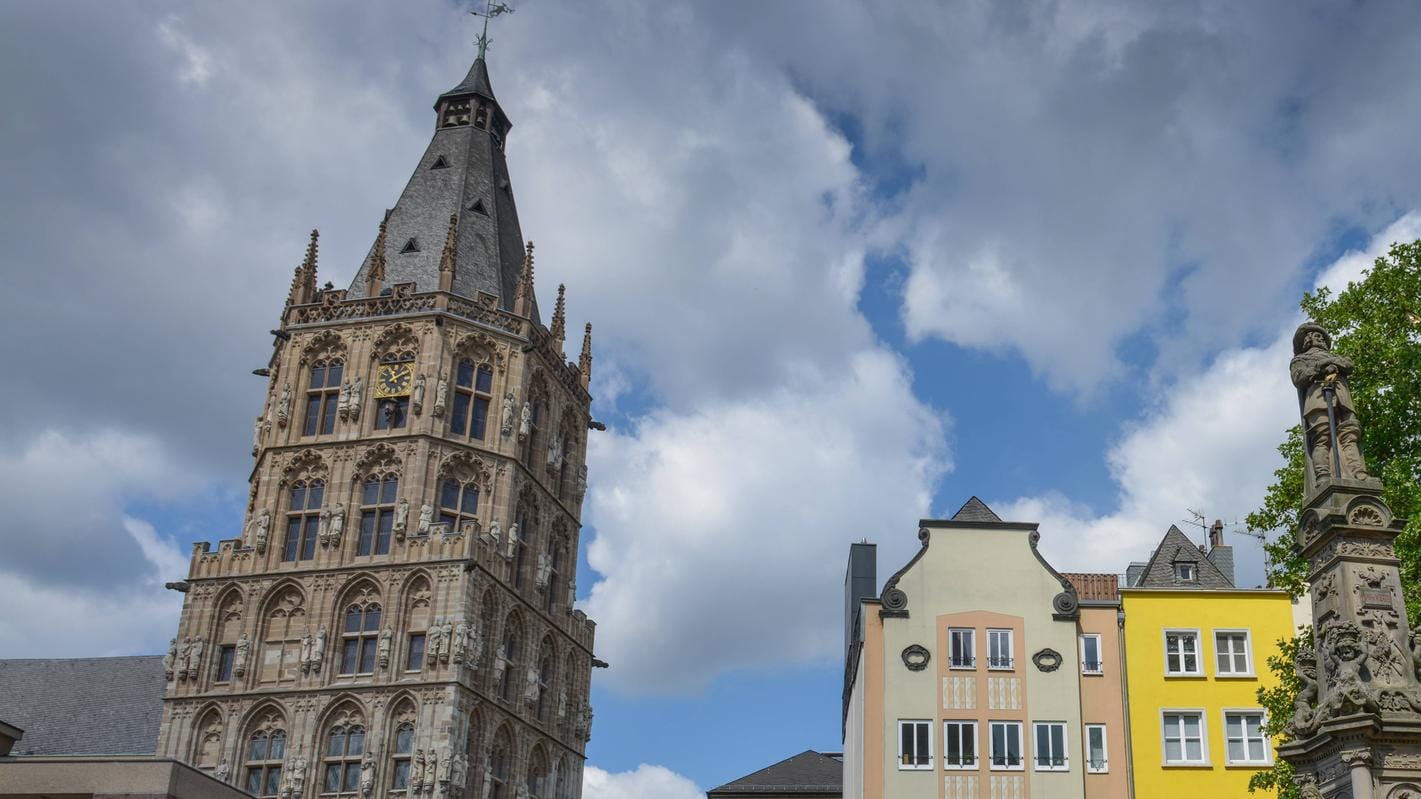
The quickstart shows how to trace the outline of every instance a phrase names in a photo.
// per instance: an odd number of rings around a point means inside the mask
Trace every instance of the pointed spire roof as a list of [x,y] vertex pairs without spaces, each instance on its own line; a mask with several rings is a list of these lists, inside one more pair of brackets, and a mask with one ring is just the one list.
[[1002,523],[1003,520],[982,501],[974,495],[954,514],[950,521],[986,523]]
[[[1175,525],[1171,525],[1145,567],[1138,582],[1129,587],[1214,589],[1235,587],[1232,580],[1219,569],[1194,542]],[[1185,580],[1180,579],[1175,566],[1180,563],[1192,564],[1193,578]]]
[[[494,295],[500,308],[512,312],[523,268],[523,239],[503,146],[511,126],[492,93],[485,61],[477,58],[463,81],[436,100],[436,127],[430,143],[387,219],[387,236],[382,243],[386,286],[413,282],[418,293],[441,290],[441,276],[447,291],[473,300],[480,293]],[[378,261],[373,246],[351,285],[352,293],[361,293]],[[452,262],[439,245],[450,240],[449,218],[456,217]],[[530,297],[524,313],[541,325],[535,297]]]

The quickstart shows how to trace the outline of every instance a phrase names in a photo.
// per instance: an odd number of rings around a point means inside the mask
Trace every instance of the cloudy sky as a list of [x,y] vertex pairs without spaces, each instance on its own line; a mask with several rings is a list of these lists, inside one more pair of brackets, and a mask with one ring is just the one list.
[[[911,554],[918,517],[950,514],[974,493],[1010,519],[1041,521],[1044,551],[1062,569],[1122,572],[1191,508],[1233,522],[1258,505],[1295,407],[1284,369],[1300,292],[1321,283],[1344,284],[1392,240],[1419,237],[1421,82],[1414,80],[1421,6],[1399,3],[1175,3],[525,2],[497,25],[489,63],[495,88],[514,124],[508,151],[525,235],[537,241],[542,294],[564,281],[573,318],[597,326],[596,412],[611,428],[594,438],[580,593],[611,669],[596,675],[589,798],[686,797],[807,748],[838,751],[843,559],[852,540],[878,541],[884,577]],[[447,1],[358,4],[326,2],[0,4],[0,175],[4,256],[0,318],[10,424],[0,427],[0,596],[0,657],[156,653],[175,625],[177,598],[160,584],[184,575],[190,544],[236,534],[250,461],[246,449],[273,325],[309,229],[320,227],[323,279],[347,282],[433,132],[432,99],[464,76],[476,30],[462,5]],[[1261,557],[1253,540],[1235,536],[1244,583],[1261,581]]]

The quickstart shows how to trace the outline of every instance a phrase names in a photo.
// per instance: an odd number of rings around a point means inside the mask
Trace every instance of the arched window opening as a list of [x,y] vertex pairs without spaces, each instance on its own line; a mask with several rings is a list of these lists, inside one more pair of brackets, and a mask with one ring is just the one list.
[[490,751],[489,758],[489,771],[488,776],[492,783],[491,787],[487,791],[487,795],[492,799],[510,799],[511,795],[508,784],[509,775],[511,770],[511,744],[506,728],[500,730]]
[[357,555],[381,555],[389,553],[398,489],[398,476],[393,474],[371,476],[364,483],[361,502],[361,524],[357,547]]
[[409,781],[411,765],[411,755],[414,737],[414,726],[412,722],[403,722],[396,728],[391,749],[391,791],[401,791],[410,788]]
[[288,562],[313,559],[319,533],[320,513],[323,503],[325,484],[320,480],[294,482],[289,494],[287,521],[282,560]]
[[244,766],[245,776],[242,783],[247,793],[257,797],[276,797],[280,794],[282,766],[285,757],[286,735],[284,731],[279,729],[264,729],[253,733],[248,742]]
[[341,675],[348,676],[374,674],[377,656],[381,609],[378,604],[350,605],[346,613],[342,636],[343,640],[341,667]]
[[336,418],[343,373],[343,362],[339,359],[333,358],[328,361],[324,360],[316,361],[310,369],[310,379],[308,383],[303,431],[304,436],[325,435],[333,433]]
[[450,425],[452,434],[465,435],[474,440],[485,440],[488,419],[492,398],[492,369],[486,365],[475,366],[470,360],[462,360],[456,365],[454,393]]
[[294,682],[299,677],[301,640],[306,631],[306,619],[301,597],[293,588],[281,600],[268,616],[263,644],[259,678],[262,683]]
[[479,487],[473,482],[462,484],[454,478],[446,478],[440,486],[440,522],[447,524],[450,531],[462,531],[467,523],[476,522],[479,502]]
[[348,726],[340,725],[333,727],[328,735],[322,759],[323,773],[321,796],[355,796],[359,790],[362,754],[364,754],[365,732],[362,726],[352,724]]
[[499,665],[501,671],[498,689],[498,695],[505,701],[510,702],[514,700],[514,690],[516,686],[516,676],[520,642],[517,622],[511,619],[507,624],[500,653],[501,661]]

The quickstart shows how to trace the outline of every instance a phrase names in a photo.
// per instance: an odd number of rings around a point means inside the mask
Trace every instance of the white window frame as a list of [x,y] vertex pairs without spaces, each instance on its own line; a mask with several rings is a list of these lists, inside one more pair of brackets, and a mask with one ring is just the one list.
[[[1084,633],[1079,636],[1079,650],[1081,669],[1081,673],[1087,675],[1103,675],[1103,654],[1101,640],[1102,636],[1098,633]],[[1094,670],[1088,667],[1085,650],[1085,639],[1094,639],[1097,659]]]
[[[1204,677],[1204,656],[1201,631],[1197,628],[1165,628],[1162,632],[1162,644],[1164,651],[1164,672],[1166,677]],[[1192,634],[1195,642],[1195,653],[1196,670],[1191,671],[1171,671],[1170,666],[1170,659],[1169,638],[1170,634]],[[1181,669],[1185,666],[1185,654],[1181,646],[1179,657]]]
[[[1028,758],[1022,738],[1024,723],[1020,721],[988,721],[988,760],[990,771],[1023,771]],[[996,765],[993,748],[995,743],[994,729],[999,726],[1014,727],[1019,755],[1017,765]]]
[[[1083,753],[1087,773],[1094,774],[1103,774],[1109,772],[1109,761],[1107,725],[1100,723],[1086,723],[1084,727],[1084,740]],[[1094,765],[1091,759],[1091,736],[1093,732],[1098,732],[1100,737],[1100,745],[1101,757],[1099,766]]]
[[[1069,753],[1069,740],[1066,723],[1055,721],[1037,721],[1032,723],[1032,759],[1034,771],[1053,772],[1066,771],[1070,770]],[[1043,766],[1040,759],[1041,755],[1039,748],[1039,734],[1042,729],[1048,730],[1048,741],[1051,737],[1050,730],[1059,729],[1062,750],[1059,754],[1060,758],[1060,764],[1051,763]],[[1053,759],[1057,753],[1049,752]]]
[[[949,771],[977,771],[982,758],[978,730],[978,722],[974,720],[944,720],[943,725],[943,733],[942,742],[943,748],[942,757],[943,769]],[[953,763],[949,761],[948,746],[948,727],[956,727],[961,728],[961,740],[972,740],[972,759],[970,763]]]
[[[987,628],[987,644],[988,670],[1003,671],[1011,671],[1015,670],[1014,655],[1014,631],[1009,628]],[[1005,635],[1007,644],[1006,665],[994,665],[992,659],[992,641],[994,634],[998,636]]]
[[[1226,764],[1230,766],[1245,766],[1270,767],[1273,763],[1273,749],[1270,737],[1262,728],[1267,722],[1267,712],[1261,708],[1225,708],[1221,710],[1225,760]],[[1228,745],[1230,741],[1228,723],[1230,716],[1259,716],[1260,730],[1264,752],[1264,757],[1260,760],[1235,760],[1230,757]],[[1244,748],[1247,755],[1247,735],[1245,726]]]
[[[898,757],[898,770],[924,771],[933,769],[933,756],[934,752],[932,734],[933,722],[927,719],[899,719],[898,724],[898,735],[897,739]],[[903,730],[906,725],[913,725],[925,731],[927,738],[927,763],[921,765],[904,763]]]
[[[948,632],[948,659],[949,669],[964,670],[975,670],[976,666],[975,647],[975,628],[949,627]],[[966,660],[966,665],[958,665],[954,649],[954,643],[957,634],[965,634],[967,643]]]
[[[1183,767],[1187,768],[1202,767],[1211,767],[1208,735],[1207,714],[1204,708],[1160,708],[1161,753],[1162,765],[1170,768]],[[1171,715],[1196,715],[1199,720],[1199,726],[1201,760],[1191,760],[1183,759],[1176,761],[1168,760],[1167,743],[1166,718]],[[1181,754],[1187,754],[1187,748],[1184,743],[1187,739],[1183,737],[1183,727],[1181,723]]]
[[[1252,678],[1256,676],[1252,651],[1252,642],[1251,631],[1246,628],[1215,628],[1213,632],[1215,676],[1221,678]],[[1226,671],[1219,669],[1219,638],[1220,634],[1229,636],[1242,635],[1244,639],[1243,652],[1247,668],[1243,671]],[[1233,655],[1237,653],[1230,647],[1230,668],[1233,664]]]
[[[1188,561],[1181,561],[1173,564],[1174,578],[1179,581],[1188,582],[1196,582],[1198,569],[1197,563]],[[1185,568],[1189,570],[1189,575],[1185,576],[1182,572]]]

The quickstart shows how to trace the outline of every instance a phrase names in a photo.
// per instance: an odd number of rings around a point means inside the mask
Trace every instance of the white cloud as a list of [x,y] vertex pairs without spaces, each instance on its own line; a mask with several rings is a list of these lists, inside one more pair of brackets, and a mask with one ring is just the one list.
[[[587,550],[590,564],[602,577],[583,606],[598,623],[597,654],[610,662],[606,683],[627,692],[672,692],[698,688],[732,669],[777,667],[833,658],[842,642],[838,598],[848,543],[883,530],[910,527],[928,508],[933,487],[944,466],[944,419],[912,397],[902,363],[883,352],[865,352],[854,358],[852,370],[751,400],[711,403],[688,413],[661,411],[639,421],[634,431],[594,439],[589,514],[598,534]],[[889,542],[885,563],[905,559],[910,542]]]
[[[1299,313],[1277,331],[1267,346],[1234,348],[1223,353],[1200,374],[1182,378],[1161,396],[1158,410],[1126,428],[1122,438],[1107,454],[1112,476],[1120,490],[1116,510],[1100,516],[1058,494],[1021,498],[994,506],[1004,518],[1041,521],[1043,551],[1058,568],[1091,571],[1106,569],[1122,572],[1129,561],[1145,560],[1169,525],[1185,517],[1190,507],[1232,523],[1259,506],[1280,460],[1275,450],[1287,428],[1297,422],[1297,398],[1287,373],[1293,331],[1302,318]],[[1347,252],[1319,275],[1318,284],[1340,289],[1356,278],[1395,242],[1421,238],[1421,213],[1403,216],[1373,238],[1365,250]],[[1254,585],[1262,582],[1262,552],[1252,540],[1239,536],[1233,538],[1241,585]]]
[[584,770],[582,796],[586,799],[704,799],[704,793],[690,780],[662,766],[642,764],[632,771],[611,773],[590,764]]
[[160,21],[157,26],[159,37],[162,42],[181,56],[183,62],[178,74],[181,81],[202,87],[206,85],[212,76],[213,70],[213,58],[207,50],[199,46],[181,30],[180,20],[173,15]]

